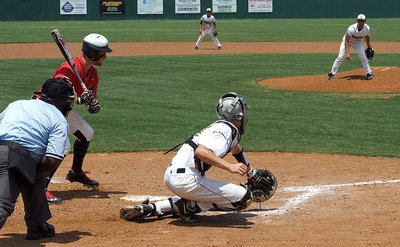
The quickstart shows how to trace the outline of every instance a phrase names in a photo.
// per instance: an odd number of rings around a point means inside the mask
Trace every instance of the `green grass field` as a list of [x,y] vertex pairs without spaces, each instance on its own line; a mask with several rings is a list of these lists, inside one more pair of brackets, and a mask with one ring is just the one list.
[[[235,91],[243,95],[251,107],[251,116],[242,143],[248,151],[312,152],[377,156],[400,157],[400,97],[383,98],[373,97],[363,94],[359,97],[345,93],[305,92],[272,89],[258,85],[257,81],[266,78],[324,74],[329,71],[336,54],[247,54],[241,55],[155,56],[137,57],[114,57],[107,59],[104,65],[99,68],[100,84],[99,99],[103,108],[99,115],[90,115],[80,107],[76,107],[95,129],[95,138],[90,147],[90,152],[101,152],[165,150],[181,142],[216,119],[215,104],[224,92]],[[88,32],[98,32],[107,36],[110,41],[196,41],[198,21],[160,21],[42,22],[0,22],[0,43],[27,42],[51,42],[50,30],[58,27],[68,41],[80,41]],[[350,19],[324,20],[219,20],[220,42],[229,41],[335,41],[339,42],[348,25],[354,22]],[[44,81],[63,60],[57,59],[18,59],[0,60],[0,88],[1,92],[0,109],[4,109],[10,101],[28,98]],[[373,27],[372,41],[400,41],[400,19],[372,19],[367,22]],[[400,54],[378,54],[370,66],[400,66]],[[353,63],[344,63],[340,71],[360,68],[361,64],[357,60]]]
[[[84,36],[91,32],[103,33],[111,41],[186,41],[193,42],[198,36],[199,20],[127,20],[125,21],[73,21],[23,22],[0,22],[0,43],[52,42],[50,31],[57,28],[62,32],[64,38],[69,42],[80,42]],[[355,19],[251,19],[241,20],[237,19],[217,20],[217,27],[221,41],[255,41],[325,41],[340,41],[348,26],[355,23]],[[400,19],[368,19],[367,24],[371,25],[372,41],[400,41]]]

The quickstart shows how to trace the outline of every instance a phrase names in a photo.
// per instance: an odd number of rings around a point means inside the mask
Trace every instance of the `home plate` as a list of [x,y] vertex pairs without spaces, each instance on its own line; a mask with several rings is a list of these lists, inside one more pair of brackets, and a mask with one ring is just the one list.
[[128,195],[130,196],[125,196],[120,199],[129,201],[138,202],[142,202],[148,199],[151,201],[153,201],[166,200],[172,196],[159,196],[141,195]]

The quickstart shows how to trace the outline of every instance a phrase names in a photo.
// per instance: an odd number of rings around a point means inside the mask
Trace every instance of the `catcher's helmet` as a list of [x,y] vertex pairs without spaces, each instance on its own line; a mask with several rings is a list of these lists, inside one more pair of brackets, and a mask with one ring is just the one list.
[[242,96],[234,92],[230,92],[225,94],[220,98],[218,103],[216,106],[216,110],[217,116],[221,119],[226,120],[233,123],[235,119],[236,120],[242,120],[242,126],[238,126],[242,135],[244,132],[246,123],[249,117],[249,113],[248,112],[250,108],[245,101]]
[[100,51],[107,52],[107,53],[112,52],[108,45],[108,40],[102,35],[94,33],[93,33],[86,36],[83,41],[82,48],[83,53],[88,56],[91,60],[96,61],[97,61],[101,58]]

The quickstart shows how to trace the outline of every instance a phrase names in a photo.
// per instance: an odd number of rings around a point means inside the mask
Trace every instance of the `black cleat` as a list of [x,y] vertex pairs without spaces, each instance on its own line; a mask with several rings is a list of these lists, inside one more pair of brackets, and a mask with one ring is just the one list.
[[66,176],[66,179],[72,183],[73,182],[77,182],[81,183],[88,188],[97,189],[99,185],[99,182],[85,175],[90,173],[86,171],[84,173],[83,171],[78,173],[77,173],[71,170],[70,170]]
[[55,236],[55,230],[54,226],[46,222],[45,223],[32,228],[28,228],[28,231],[26,235],[26,239],[29,240],[38,240],[42,238],[47,238]]

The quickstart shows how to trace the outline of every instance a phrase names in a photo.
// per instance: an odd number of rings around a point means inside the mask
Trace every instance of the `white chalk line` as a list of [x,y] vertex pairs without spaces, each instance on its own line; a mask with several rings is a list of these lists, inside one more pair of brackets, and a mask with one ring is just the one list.
[[[282,215],[287,213],[293,210],[300,208],[300,205],[304,204],[313,197],[320,194],[329,192],[333,189],[342,187],[359,186],[372,185],[387,184],[400,183],[400,180],[377,180],[375,181],[359,182],[339,184],[319,185],[311,186],[287,187],[281,189],[277,191],[277,195],[281,192],[304,192],[294,197],[290,197],[284,205],[280,207],[268,210],[256,211],[258,210],[251,210],[244,212],[262,216]],[[152,196],[140,195],[136,196],[131,195],[120,198],[128,201],[141,202],[147,199],[151,201],[164,200],[168,199],[171,196]],[[220,214],[225,212],[217,212]]]
[[51,183],[58,184],[65,183],[69,182],[68,183],[70,182],[68,181],[64,178],[65,179],[59,178],[52,178],[50,182]]

